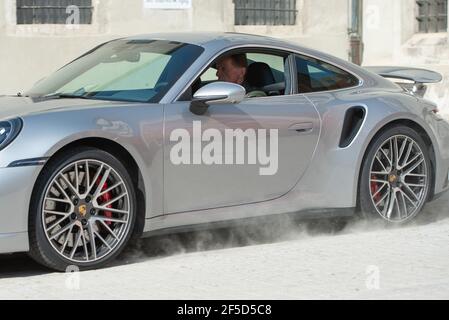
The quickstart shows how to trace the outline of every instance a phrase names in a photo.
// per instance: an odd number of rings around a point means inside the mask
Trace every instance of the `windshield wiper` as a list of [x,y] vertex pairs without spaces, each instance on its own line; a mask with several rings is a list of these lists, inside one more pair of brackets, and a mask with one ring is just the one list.
[[56,93],[58,94],[54,94],[41,97],[43,98],[47,98],[52,99],[52,98],[59,99],[90,99],[90,97],[86,95],[76,95],[70,94]]

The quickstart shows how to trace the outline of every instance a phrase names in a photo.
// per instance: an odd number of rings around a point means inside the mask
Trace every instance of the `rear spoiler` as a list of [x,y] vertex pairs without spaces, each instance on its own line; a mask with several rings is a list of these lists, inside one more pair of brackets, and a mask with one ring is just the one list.
[[[425,84],[437,83],[441,82],[443,78],[441,74],[433,71],[424,69],[407,67],[399,67],[377,66],[371,67],[365,67],[365,69],[369,71],[377,74],[385,78],[391,79],[395,79],[398,81],[394,81],[406,90],[413,94],[418,96],[423,97],[426,92],[426,88]],[[399,80],[404,80],[413,82],[413,84],[402,82]]]

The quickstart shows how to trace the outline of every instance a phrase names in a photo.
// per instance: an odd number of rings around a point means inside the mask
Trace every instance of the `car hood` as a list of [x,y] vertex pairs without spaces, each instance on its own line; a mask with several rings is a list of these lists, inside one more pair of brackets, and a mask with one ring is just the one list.
[[24,116],[30,114],[39,113],[47,111],[55,111],[64,109],[71,109],[103,107],[107,106],[122,105],[125,103],[121,102],[116,102],[100,100],[72,99],[63,99],[65,98],[57,99],[53,98],[49,99],[33,98],[13,96],[0,96],[0,120],[5,120],[16,117]]

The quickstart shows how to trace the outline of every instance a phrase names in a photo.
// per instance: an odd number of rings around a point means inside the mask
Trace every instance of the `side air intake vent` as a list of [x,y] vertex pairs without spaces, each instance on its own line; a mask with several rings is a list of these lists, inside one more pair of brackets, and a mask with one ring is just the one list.
[[366,115],[366,110],[362,107],[353,107],[348,109],[346,113],[343,125],[342,133],[339,148],[345,148],[349,146],[355,138],[360,130]]

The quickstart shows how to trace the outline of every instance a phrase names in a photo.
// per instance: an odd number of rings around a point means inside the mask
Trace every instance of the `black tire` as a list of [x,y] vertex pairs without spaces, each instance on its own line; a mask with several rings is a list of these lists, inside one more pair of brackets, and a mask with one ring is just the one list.
[[[104,151],[89,147],[79,147],[61,154],[50,160],[42,171],[38,179],[34,188],[30,207],[29,220],[29,230],[30,250],[29,255],[37,262],[51,269],[59,271],[65,271],[69,268],[77,267],[81,271],[101,268],[105,266],[117,257],[128,243],[133,231],[136,220],[136,194],[134,186],[128,172],[122,163],[114,156]],[[116,172],[121,178],[129,194],[129,221],[121,240],[111,252],[104,257],[94,262],[81,262],[77,263],[65,258],[55,250],[45,233],[42,218],[42,210],[45,194],[51,182],[59,172],[68,165],[76,161],[85,160],[85,159],[101,161],[106,164]]]
[[[411,128],[403,125],[395,125],[387,128],[375,137],[369,146],[363,162],[360,179],[359,188],[359,201],[362,218],[383,220],[388,225],[406,224],[415,218],[422,210],[429,198],[429,194],[433,183],[432,166],[431,160],[429,154],[429,147],[418,133]],[[402,221],[393,221],[382,216],[382,214],[376,209],[374,201],[372,200],[371,185],[371,167],[377,152],[385,142],[396,136],[404,136],[414,140],[421,150],[426,165],[427,183],[427,187],[422,197],[422,201],[417,207],[412,215]]]

